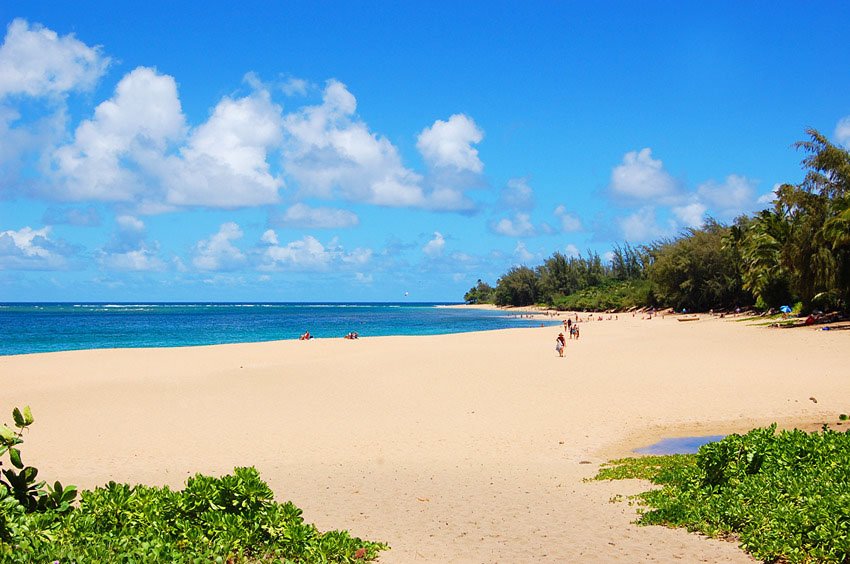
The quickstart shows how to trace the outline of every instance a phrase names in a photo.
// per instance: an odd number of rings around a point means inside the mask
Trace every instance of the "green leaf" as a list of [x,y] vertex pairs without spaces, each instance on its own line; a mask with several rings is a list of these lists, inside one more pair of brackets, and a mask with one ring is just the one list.
[[17,427],[22,428],[26,426],[24,418],[18,407],[14,408],[12,413],[15,424]]
[[0,426],[0,439],[8,445],[15,444],[16,437],[16,433],[10,428],[4,424]]
[[34,421],[30,406],[25,406],[23,413],[24,421],[26,425],[31,425]]
[[23,469],[24,466],[21,460],[21,454],[19,449],[15,448],[9,448],[10,457],[11,461],[14,466],[19,469]]

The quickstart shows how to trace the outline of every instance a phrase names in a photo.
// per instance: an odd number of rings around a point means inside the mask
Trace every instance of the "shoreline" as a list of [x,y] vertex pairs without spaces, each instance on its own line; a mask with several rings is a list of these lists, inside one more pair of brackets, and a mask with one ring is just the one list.
[[552,345],[558,326],[522,328],[433,336],[372,337],[351,341],[342,338],[145,349],[97,349],[0,357],[0,406],[8,412],[15,406],[31,405],[36,421],[25,441],[26,456],[45,479],[91,488],[111,480],[179,487],[194,472],[221,475],[238,466],[255,465],[280,500],[290,500],[304,510],[304,519],[323,529],[349,529],[354,535],[391,544],[379,562],[630,561],[649,559],[721,562],[750,562],[735,545],[665,528],[634,526],[635,508],[608,501],[646,488],[640,483],[583,483],[604,462],[676,432],[687,435],[749,430],[752,423],[816,424],[849,410],[850,384],[844,376],[850,361],[850,332],[775,331],[711,317],[693,323],[619,315],[619,320],[583,322],[581,340],[568,340],[566,358],[558,358]]

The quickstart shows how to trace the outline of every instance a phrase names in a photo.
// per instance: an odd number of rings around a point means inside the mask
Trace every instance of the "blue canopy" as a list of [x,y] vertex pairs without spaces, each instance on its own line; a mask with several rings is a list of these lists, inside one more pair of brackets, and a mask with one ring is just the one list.
[[791,313],[792,310],[790,306],[784,305],[779,308],[782,313]]

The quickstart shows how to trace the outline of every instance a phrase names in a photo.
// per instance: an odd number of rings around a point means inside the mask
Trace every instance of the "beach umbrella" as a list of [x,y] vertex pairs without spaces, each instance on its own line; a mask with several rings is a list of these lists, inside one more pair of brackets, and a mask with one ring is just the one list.
[[790,306],[786,305],[784,305],[779,308],[782,313],[786,313],[787,314],[791,313],[792,310]]

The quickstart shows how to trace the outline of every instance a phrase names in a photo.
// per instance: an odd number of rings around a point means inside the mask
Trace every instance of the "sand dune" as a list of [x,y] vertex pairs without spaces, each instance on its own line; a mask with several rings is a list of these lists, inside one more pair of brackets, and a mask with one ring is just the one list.
[[786,425],[817,425],[850,410],[850,331],[772,330],[714,318],[689,323],[620,315],[620,320],[584,323],[580,341],[568,341],[565,359],[553,349],[557,328],[519,329],[447,336],[314,340],[171,349],[102,350],[0,357],[0,408],[7,414],[14,405],[30,404],[37,420],[24,445],[26,459],[46,477],[90,488],[111,480],[178,486],[193,472],[227,473],[235,466],[255,465],[281,499],[292,499],[321,529],[348,528],[355,535],[390,543],[380,562],[613,562],[746,562],[750,559],[733,544],[665,528],[632,526],[634,507],[608,501],[614,494],[630,494],[647,487],[640,482],[585,483],[603,461],[664,437],[741,431],[777,420]]

